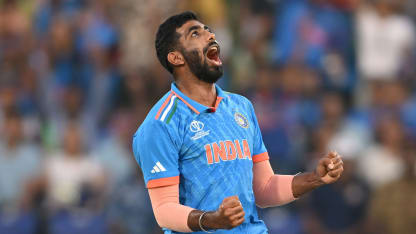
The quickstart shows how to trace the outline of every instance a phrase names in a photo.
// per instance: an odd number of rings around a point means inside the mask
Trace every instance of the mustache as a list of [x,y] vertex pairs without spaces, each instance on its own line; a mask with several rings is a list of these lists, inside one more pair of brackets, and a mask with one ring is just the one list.
[[207,46],[203,49],[203,53],[206,54],[209,48],[214,45],[218,46],[218,51],[220,49],[219,45],[216,40],[214,41],[209,42]]

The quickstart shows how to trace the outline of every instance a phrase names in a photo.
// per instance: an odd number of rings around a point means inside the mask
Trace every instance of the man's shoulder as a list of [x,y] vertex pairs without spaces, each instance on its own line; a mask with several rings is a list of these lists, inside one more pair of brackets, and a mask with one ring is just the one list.
[[170,91],[169,91],[166,93],[156,102],[148,113],[144,122],[150,122],[148,123],[154,122],[151,120],[156,120],[160,119],[161,116],[162,118],[163,113],[162,113],[164,109],[166,109],[169,105],[172,99],[173,95],[174,94]]
[[158,131],[174,131],[177,127],[178,123],[185,115],[185,117],[189,114],[187,110],[179,99],[170,91],[169,91],[154,105],[148,113],[145,119],[140,126],[137,131],[135,135],[141,132],[151,133],[153,135],[158,133]]

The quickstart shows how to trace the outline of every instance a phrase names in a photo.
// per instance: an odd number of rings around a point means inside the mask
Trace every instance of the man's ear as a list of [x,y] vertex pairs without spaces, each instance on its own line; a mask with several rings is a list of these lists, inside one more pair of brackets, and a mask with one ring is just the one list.
[[185,64],[184,58],[181,53],[177,51],[172,51],[174,52],[169,52],[167,56],[168,62],[169,62],[174,66],[180,66]]

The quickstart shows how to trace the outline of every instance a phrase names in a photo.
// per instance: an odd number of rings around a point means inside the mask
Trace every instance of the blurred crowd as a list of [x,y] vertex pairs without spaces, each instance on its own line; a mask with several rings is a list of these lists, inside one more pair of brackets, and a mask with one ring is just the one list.
[[225,66],[225,73],[219,83],[224,89],[247,96],[253,102],[275,173],[287,174],[313,170],[316,160],[332,149],[344,156],[344,174],[339,182],[319,189],[290,205],[258,211],[272,233],[315,234],[347,233],[408,234],[416,232],[416,195],[416,39],[416,2],[411,0],[185,0],[0,0],[0,234],[96,234],[162,233],[154,219],[146,189],[131,150],[131,137],[154,103],[169,89],[172,78],[162,68],[155,55],[154,42],[156,29],[166,17],[184,10],[193,10],[213,29],[221,47],[221,58]]

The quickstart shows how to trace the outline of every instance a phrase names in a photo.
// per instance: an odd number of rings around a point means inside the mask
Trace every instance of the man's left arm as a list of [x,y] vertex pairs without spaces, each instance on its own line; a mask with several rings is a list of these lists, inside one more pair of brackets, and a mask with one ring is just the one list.
[[261,132],[252,103],[248,101],[249,106],[248,107],[251,113],[251,118],[253,125],[254,142],[253,143],[253,187],[256,203],[259,207],[266,207],[282,205],[290,202],[302,195],[322,185],[332,183],[338,180],[342,173],[343,169],[343,163],[341,157],[335,152],[331,152],[320,160],[314,172],[297,174],[298,175],[279,175],[274,173],[269,161],[269,157],[263,141]]
[[302,195],[320,186],[333,183],[339,179],[342,174],[343,170],[343,162],[341,157],[335,152],[330,152],[328,155],[320,159],[316,168],[314,172],[301,173],[293,178],[292,186],[292,190],[294,197],[298,198]]
[[319,160],[318,164],[314,172],[303,173],[295,175],[282,175],[274,174],[269,161],[267,160],[256,163],[253,166],[253,190],[255,195],[256,203],[259,207],[267,207],[283,205],[292,201],[304,194],[322,185],[333,183],[339,179],[343,171],[343,163],[341,158],[336,152],[331,152],[326,156]]

